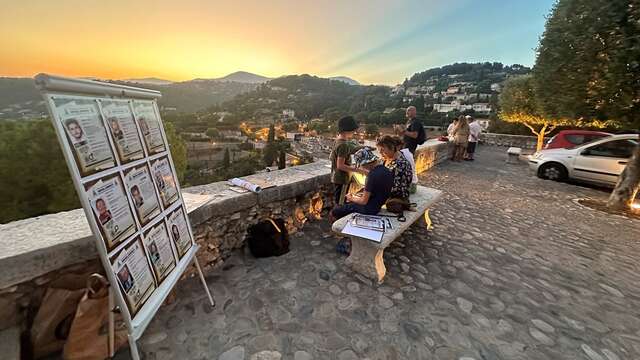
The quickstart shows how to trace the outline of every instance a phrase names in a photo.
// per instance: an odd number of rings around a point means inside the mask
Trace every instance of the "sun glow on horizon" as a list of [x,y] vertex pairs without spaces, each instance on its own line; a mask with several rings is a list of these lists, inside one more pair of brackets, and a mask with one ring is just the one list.
[[[383,0],[311,3],[281,0],[268,3],[257,1],[240,2],[184,0],[179,5],[165,0],[91,2],[70,0],[55,2],[35,0],[27,2],[4,3],[0,17],[0,32],[11,35],[0,38],[0,48],[4,50],[0,60],[0,76],[32,76],[40,72],[81,77],[94,76],[107,79],[156,77],[174,81],[219,77],[242,70],[270,77],[306,73],[322,76],[349,76],[363,83],[395,84],[414,72],[456,61],[489,61],[518,62],[531,65],[535,41],[524,48],[518,43],[510,44],[515,49],[496,51],[495,36],[476,37],[477,28],[460,23],[459,28],[450,26],[452,19],[470,13],[482,18],[472,0],[455,0],[444,4],[435,0],[406,0],[391,3]],[[509,24],[490,30],[498,34],[512,31],[520,37],[524,31],[534,41],[541,32],[545,14],[553,0],[544,0],[545,4],[533,7],[539,14],[531,16],[531,7],[506,5],[490,0],[482,9],[488,19],[502,15],[504,6],[522,10],[521,18],[533,18],[525,27]],[[407,14],[415,17],[408,21]],[[460,40],[465,33],[469,37]]]

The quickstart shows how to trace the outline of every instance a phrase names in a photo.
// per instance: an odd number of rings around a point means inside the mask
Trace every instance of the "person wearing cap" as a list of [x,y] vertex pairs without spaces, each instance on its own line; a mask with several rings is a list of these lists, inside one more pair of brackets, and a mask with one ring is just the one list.
[[370,148],[363,148],[354,153],[354,159],[356,167],[364,170],[368,173],[364,188],[362,192],[358,194],[348,194],[346,197],[347,202],[334,208],[331,212],[332,219],[338,219],[343,217],[352,213],[357,213],[369,215],[374,215],[378,213],[389,197],[393,186],[394,178],[392,172],[385,167],[379,157],[375,155]]
[[358,125],[353,117],[346,116],[338,120],[338,134],[332,150],[330,154],[331,168],[331,181],[334,185],[334,196],[335,204],[341,204],[346,190],[349,177],[349,172],[357,172],[358,170],[354,167],[350,166],[350,156],[358,149],[358,145],[351,140],[355,131],[358,127]]
[[476,119],[468,115],[467,114],[466,119],[469,124],[469,134],[468,141],[465,158],[466,161],[474,161],[474,155],[477,144],[482,128]]

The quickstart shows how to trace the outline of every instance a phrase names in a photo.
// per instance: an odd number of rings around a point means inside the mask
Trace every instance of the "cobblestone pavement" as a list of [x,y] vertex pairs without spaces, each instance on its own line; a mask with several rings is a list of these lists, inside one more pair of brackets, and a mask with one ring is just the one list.
[[330,226],[324,222],[309,223],[302,232],[292,236],[292,252],[279,258],[256,260],[242,254],[229,259],[224,268],[209,273],[207,279],[218,302],[215,308],[208,307],[205,295],[195,278],[180,284],[175,303],[163,307],[139,343],[147,359],[391,359],[574,359],[601,360],[640,359],[640,273],[637,259],[640,252],[640,222],[585,209],[571,201],[578,197],[606,198],[607,194],[599,189],[540,180],[531,175],[525,165],[505,165],[505,150],[487,147],[480,149],[476,162],[442,164],[419,178],[422,184],[444,190],[447,195],[431,210],[435,228],[428,233],[423,222],[416,223],[384,253],[388,273],[383,285],[377,286],[344,267],[344,257],[334,252],[335,238],[328,236]]

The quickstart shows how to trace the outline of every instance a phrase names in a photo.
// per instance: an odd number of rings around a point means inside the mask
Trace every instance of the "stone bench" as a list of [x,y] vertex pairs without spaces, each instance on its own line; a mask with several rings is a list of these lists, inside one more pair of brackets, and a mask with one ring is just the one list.
[[[351,252],[346,262],[353,270],[375,280],[379,283],[383,281],[386,271],[383,259],[384,250],[418,219],[423,216],[427,224],[429,230],[432,226],[429,216],[429,209],[434,203],[440,199],[442,195],[442,191],[418,185],[416,193],[411,195],[410,201],[416,204],[416,211],[405,211],[403,215],[407,218],[405,222],[399,222],[396,215],[388,212],[384,208],[379,215],[388,215],[392,225],[392,229],[387,229],[384,234],[380,243],[356,236],[348,235],[351,239]],[[355,214],[351,214],[335,221],[332,226],[332,232],[342,235],[342,230],[345,226],[352,218]]]
[[20,335],[20,330],[16,325],[7,329],[0,331],[0,354],[2,354],[2,359],[9,360],[21,360]]
[[519,158],[522,152],[522,149],[517,147],[509,147],[507,150],[508,159],[507,157],[507,163],[512,164],[516,164],[519,162]]

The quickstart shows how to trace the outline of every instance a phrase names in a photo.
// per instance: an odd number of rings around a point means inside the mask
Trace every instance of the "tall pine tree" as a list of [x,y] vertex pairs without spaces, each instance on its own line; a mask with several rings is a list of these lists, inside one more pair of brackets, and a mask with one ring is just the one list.
[[[577,119],[584,122],[591,122],[637,129],[640,124],[640,3],[636,0],[559,0],[552,10],[538,48],[538,56],[533,71],[535,82],[535,91],[541,110],[546,116]],[[640,144],[621,176],[609,200],[609,208],[630,208],[640,185]]]

